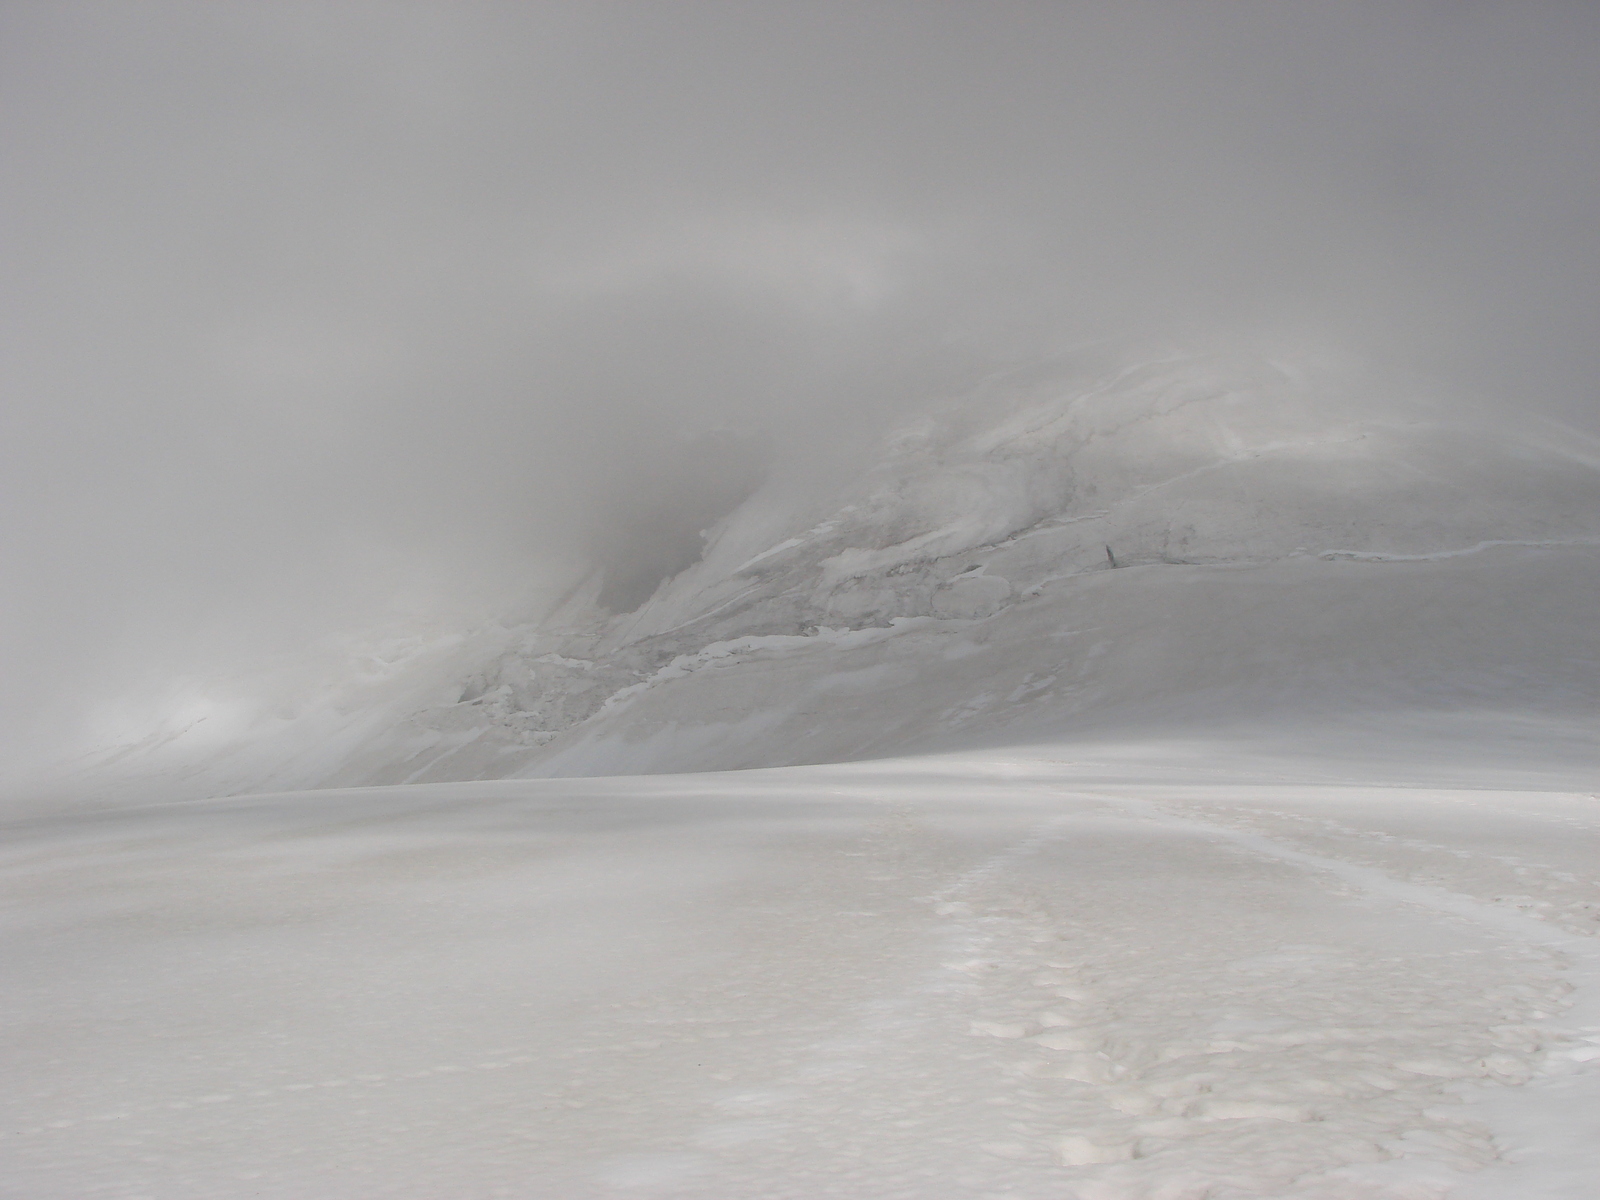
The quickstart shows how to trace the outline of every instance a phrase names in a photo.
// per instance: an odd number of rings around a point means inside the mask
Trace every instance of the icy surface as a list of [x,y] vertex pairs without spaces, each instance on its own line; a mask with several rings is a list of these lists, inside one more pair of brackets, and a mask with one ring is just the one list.
[[12,823],[5,833],[7,1137],[0,1194],[17,1197],[711,1197],[963,1197],[1119,1200],[1583,1197],[1600,1175],[1600,798],[1584,792],[1372,785],[1337,762],[1304,760],[1299,782],[1273,761],[1150,744],[1137,759],[1113,746],[682,776],[423,785],[166,805]]

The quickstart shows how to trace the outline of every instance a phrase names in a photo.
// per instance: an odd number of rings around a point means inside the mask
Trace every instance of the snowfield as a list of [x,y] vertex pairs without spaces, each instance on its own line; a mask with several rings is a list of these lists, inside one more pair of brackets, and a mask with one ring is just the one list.
[[1588,1197],[1600,1175],[1600,798],[1586,792],[1376,785],[1319,771],[1285,777],[1282,760],[1194,758],[1195,746],[953,756],[700,775],[419,785],[164,805],[13,823],[5,840],[8,1075],[4,1196],[36,1197],[987,1197],[1117,1199]]
[[704,553],[628,614],[607,611],[597,570],[538,618],[355,640],[299,674],[187,683],[169,710],[7,804],[1,858],[7,1083],[0,1195],[28,1200],[348,1197],[753,1200],[1594,1200],[1600,1170],[1600,446],[1568,430],[1479,426],[1379,395],[1358,402],[1318,374],[1271,362],[1174,355],[1136,363],[1081,357],[999,377],[896,433],[862,474],[844,483],[779,473],[706,531]]

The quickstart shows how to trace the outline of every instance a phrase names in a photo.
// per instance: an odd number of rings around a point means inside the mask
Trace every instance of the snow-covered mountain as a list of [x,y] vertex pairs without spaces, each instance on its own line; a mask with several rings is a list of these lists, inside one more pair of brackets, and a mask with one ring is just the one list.
[[1450,416],[1404,396],[1355,388],[1330,373],[1264,359],[1179,352],[1133,360],[1096,351],[1001,375],[931,408],[864,457],[876,465],[842,487],[782,469],[707,531],[701,560],[660,583],[636,612],[607,611],[605,571],[594,568],[540,621],[392,638],[287,705],[221,712],[120,748],[81,778],[142,781],[190,795],[343,785],[790,765],[954,747],[1062,740],[1093,730],[1341,730],[1359,743],[1406,723],[1535,738],[1582,753],[1600,697],[1593,596],[1600,595],[1600,445],[1545,422],[1517,429]]
[[848,487],[781,471],[706,531],[704,554],[624,614],[598,567],[537,622],[379,634],[306,674],[193,688],[172,726],[85,767],[63,787],[123,805],[8,819],[0,855],[12,1073],[1,1193],[23,1197],[532,1197],[538,1200],[888,1200],[1568,1200],[1593,1194],[1600,1096],[1600,826],[1595,805],[1600,454],[1576,434],[1470,424],[1269,363],[1176,355],[1135,365],[1072,361],[998,379],[900,431]]

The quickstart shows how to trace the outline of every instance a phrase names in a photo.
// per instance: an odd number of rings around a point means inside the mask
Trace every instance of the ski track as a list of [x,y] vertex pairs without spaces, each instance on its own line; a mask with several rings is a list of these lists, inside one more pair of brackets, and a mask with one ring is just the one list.
[[1317,556],[1323,559],[1381,563],[1431,562],[1471,556],[1499,547],[1552,548],[1585,547],[1600,545],[1600,539],[1592,537],[1538,539],[1497,539],[1485,540],[1460,548],[1417,554],[1408,554],[1343,550],[1324,550]]

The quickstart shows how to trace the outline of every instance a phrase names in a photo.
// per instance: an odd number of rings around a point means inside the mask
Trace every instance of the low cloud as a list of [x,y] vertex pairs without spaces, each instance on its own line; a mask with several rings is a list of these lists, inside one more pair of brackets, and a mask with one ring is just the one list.
[[4,689],[0,717],[23,757],[69,742],[86,707],[184,673],[225,670],[399,613],[483,615],[552,591],[596,560],[635,590],[684,555],[690,525],[749,486],[759,463],[843,464],[897,417],[987,367],[1097,338],[1296,339],[1361,358],[1445,397],[1596,426],[1600,239],[1594,219],[1600,157],[1600,13],[1586,4],[1355,3],[639,4],[146,4],[12,4],[0,17],[0,156],[11,263],[4,298]]

